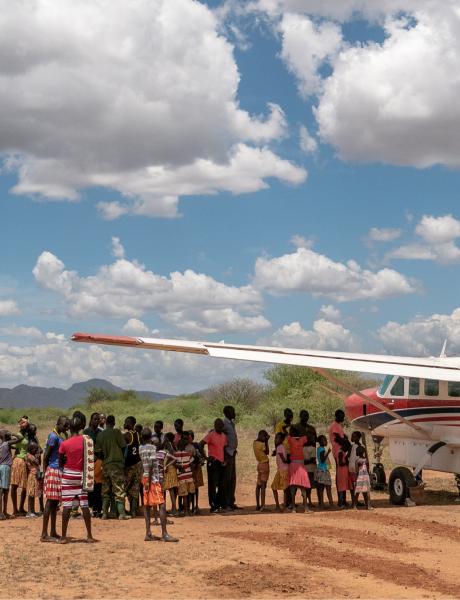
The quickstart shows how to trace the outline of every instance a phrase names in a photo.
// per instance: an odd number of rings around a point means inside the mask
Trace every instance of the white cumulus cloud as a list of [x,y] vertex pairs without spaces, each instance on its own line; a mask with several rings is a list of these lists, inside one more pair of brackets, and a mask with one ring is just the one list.
[[342,263],[333,260],[308,248],[299,247],[295,252],[274,258],[258,257],[255,267],[254,285],[275,294],[282,294],[294,292],[301,292],[313,294],[314,296],[327,297],[339,302],[354,300],[385,298],[391,296],[408,294],[416,292],[416,286],[402,274],[392,269],[385,268],[375,272],[363,268],[353,260]]
[[[238,91],[240,77],[233,53],[233,46],[220,34],[218,21],[210,9],[203,4],[192,0],[137,0],[131,3],[120,0],[65,0],[55,3],[44,0],[11,2],[1,0],[0,43],[0,153],[5,157],[5,167],[17,175],[18,181],[12,191],[53,200],[78,200],[82,189],[98,187],[107,190],[107,198],[99,207],[105,218],[115,218],[123,214],[171,217],[178,215],[178,200],[181,195],[208,194],[224,190],[236,193],[255,191],[267,186],[266,178],[275,177],[293,184],[303,182],[307,172],[272,152],[266,145],[286,134],[286,117],[279,106],[269,102],[264,115],[251,115],[239,106]],[[122,193],[122,199],[110,199],[110,189]]]
[[387,351],[392,353],[422,356],[439,356],[444,340],[447,339],[447,355],[460,355],[460,308],[456,308],[451,314],[434,314],[425,317],[421,316],[402,324],[391,320],[378,330],[378,336]]
[[149,330],[145,323],[139,319],[135,318],[130,318],[125,324],[122,329],[123,332],[130,335],[134,335],[145,336],[149,334]]
[[46,250],[38,257],[33,273],[36,280],[42,287],[60,295],[67,305],[69,313],[73,316],[98,315],[130,318],[129,324],[140,329],[139,316],[154,312],[167,322],[175,325],[178,329],[208,333],[222,331],[256,330],[268,327],[270,323],[259,314],[262,307],[262,298],[260,292],[250,285],[238,287],[226,285],[205,274],[188,269],[184,272],[173,272],[168,276],[156,274],[138,262],[119,257],[111,264],[101,266],[95,275],[82,277],[75,271],[68,270],[60,259]]
[[413,7],[412,20],[405,16],[388,17],[384,23],[386,38],[382,44],[371,42],[343,49],[332,64],[332,74],[323,81],[323,91],[315,112],[322,140],[335,146],[342,159],[356,161],[375,161],[398,165],[407,165],[423,168],[438,164],[460,167],[460,139],[457,134],[460,117],[460,106],[458,102],[460,82],[455,75],[460,67],[460,15],[457,2],[423,2]]
[[369,231],[367,236],[369,241],[374,242],[390,242],[395,240],[399,238],[402,234],[402,230],[398,228],[382,228],[372,227]]
[[319,70],[324,63],[330,62],[339,50],[342,44],[341,30],[336,24],[329,22],[316,23],[308,17],[297,14],[286,13],[283,16],[279,26],[282,38],[282,48],[281,55],[290,70],[297,78],[300,94],[304,97],[316,94],[321,90],[322,80]]
[[341,351],[348,351],[355,350],[357,346],[357,341],[351,332],[340,324],[321,318],[314,321],[311,331],[303,329],[299,322],[294,322],[285,325],[273,333],[270,341],[274,346],[313,349],[325,349]]
[[0,317],[10,316],[19,314],[20,310],[16,301],[14,300],[9,299],[5,300],[0,300]]
[[460,221],[456,219],[451,215],[445,215],[439,217],[424,215],[415,228],[415,233],[420,239],[414,242],[402,245],[394,249],[387,254],[385,258],[394,259],[425,260],[431,260],[443,264],[448,264],[460,262],[460,248],[456,245],[455,240],[460,237]]

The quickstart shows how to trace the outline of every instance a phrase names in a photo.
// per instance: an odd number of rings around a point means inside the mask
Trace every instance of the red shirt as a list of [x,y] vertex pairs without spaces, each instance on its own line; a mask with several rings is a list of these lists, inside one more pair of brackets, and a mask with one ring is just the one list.
[[328,432],[329,436],[329,440],[332,446],[332,454],[336,459],[341,448],[339,443],[335,442],[335,434],[337,433],[340,437],[344,437],[344,432],[342,424],[335,421],[333,421],[329,427]]
[[224,462],[224,450],[228,443],[226,434],[222,433],[220,434],[214,431],[210,431],[206,436],[203,441],[208,445],[208,455],[220,461],[220,462]]
[[289,452],[291,460],[304,460],[303,447],[308,443],[308,439],[305,435],[299,438],[295,438],[290,436],[288,438]]
[[79,435],[70,438],[62,442],[59,447],[59,454],[66,456],[65,469],[68,469],[83,472],[84,455],[83,436]]

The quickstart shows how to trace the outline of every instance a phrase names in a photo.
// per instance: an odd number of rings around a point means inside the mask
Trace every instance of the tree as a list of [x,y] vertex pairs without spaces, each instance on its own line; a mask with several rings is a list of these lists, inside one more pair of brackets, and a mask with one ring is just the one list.
[[87,395],[85,399],[85,403],[90,407],[95,405],[101,403],[113,400],[113,395],[108,391],[102,388],[90,388]]
[[226,405],[232,405],[236,409],[241,411],[252,412],[259,407],[259,406],[266,397],[267,391],[265,387],[248,379],[234,379],[234,380],[215,386],[205,393],[205,400],[207,404],[213,407],[217,407],[221,410]]

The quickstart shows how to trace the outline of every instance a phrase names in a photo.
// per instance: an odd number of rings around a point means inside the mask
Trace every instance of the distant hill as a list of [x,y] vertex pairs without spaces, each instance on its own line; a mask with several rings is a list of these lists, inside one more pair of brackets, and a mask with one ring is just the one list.
[[[110,392],[121,392],[125,390],[106,380],[100,379],[91,379],[87,381],[74,384],[67,389],[63,389],[54,387],[50,388],[21,384],[11,389],[7,388],[0,388],[0,408],[37,407],[35,408],[50,407],[57,407],[68,408],[81,402],[85,397],[91,388],[101,388]],[[175,396],[151,391],[139,391],[135,390],[136,394],[142,397],[155,401],[171,398]]]

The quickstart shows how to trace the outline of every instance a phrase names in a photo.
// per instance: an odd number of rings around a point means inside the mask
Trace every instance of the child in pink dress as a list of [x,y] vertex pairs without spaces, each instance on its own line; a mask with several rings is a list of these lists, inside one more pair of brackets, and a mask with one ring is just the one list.
[[358,474],[354,491],[354,496],[353,505],[355,509],[357,509],[359,494],[362,493],[364,498],[365,504],[367,510],[372,510],[373,508],[370,503],[370,479],[369,475],[365,448],[361,445],[357,450],[356,470]]
[[346,501],[346,493],[349,489],[349,476],[348,453],[351,446],[347,439],[343,439],[340,445],[340,449],[337,455],[336,472],[336,482],[338,498],[338,507],[341,509],[346,508],[348,505]]
[[309,477],[306,469],[303,449],[308,443],[308,438],[305,436],[301,436],[297,427],[292,425],[288,439],[288,446],[289,480],[291,495],[291,499],[293,507],[291,512],[296,512],[295,503],[296,489],[300,489],[302,494],[304,509],[306,513],[312,512],[306,504],[311,502],[311,487]]

